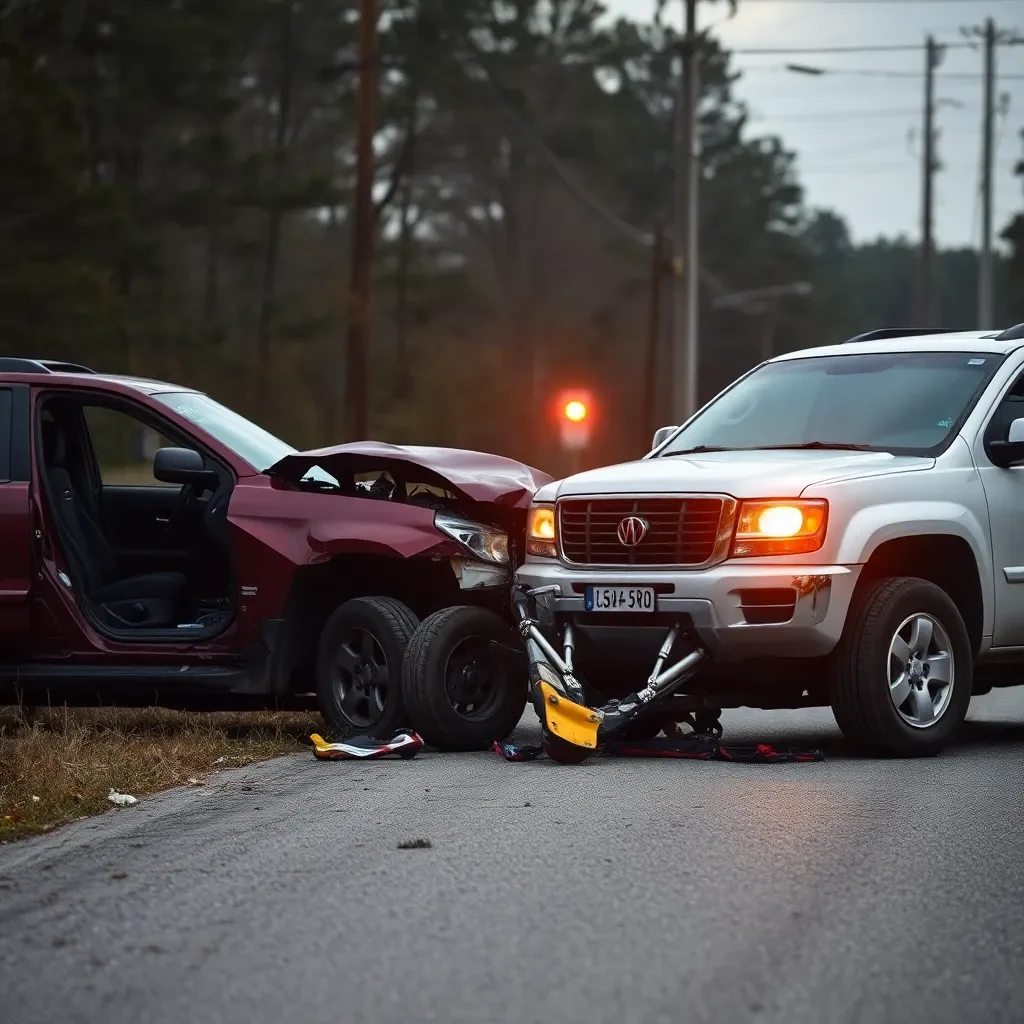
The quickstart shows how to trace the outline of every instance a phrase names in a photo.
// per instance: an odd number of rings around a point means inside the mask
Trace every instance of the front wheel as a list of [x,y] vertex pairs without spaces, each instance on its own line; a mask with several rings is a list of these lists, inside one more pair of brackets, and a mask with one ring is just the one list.
[[890,756],[924,756],[939,753],[957,733],[966,715],[972,691],[973,659],[967,630],[956,606],[944,591],[930,582],[915,578],[901,577],[878,580],[859,592],[850,608],[843,637],[832,659],[829,678],[831,707],[842,732],[854,743]]
[[456,751],[485,749],[493,741],[502,741],[511,733],[524,713],[527,697],[527,680],[518,652],[521,646],[517,633],[496,613],[473,605],[443,608],[425,619],[416,631],[407,648],[403,672],[403,696],[409,721],[426,742],[442,750]]
[[418,618],[404,603],[388,597],[362,597],[350,600],[338,607],[328,620],[321,635],[316,668],[318,703],[330,734],[342,738],[358,734],[387,738],[402,724],[401,673],[406,647],[418,624]]

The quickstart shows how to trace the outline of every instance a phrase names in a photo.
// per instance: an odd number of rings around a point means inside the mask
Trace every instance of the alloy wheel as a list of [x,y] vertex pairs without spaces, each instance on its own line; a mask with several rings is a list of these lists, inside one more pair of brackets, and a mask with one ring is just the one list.
[[896,631],[890,643],[887,668],[890,697],[897,712],[905,723],[916,729],[930,728],[940,720],[949,706],[954,686],[954,659],[949,636],[939,620],[927,613],[916,613],[903,621]]

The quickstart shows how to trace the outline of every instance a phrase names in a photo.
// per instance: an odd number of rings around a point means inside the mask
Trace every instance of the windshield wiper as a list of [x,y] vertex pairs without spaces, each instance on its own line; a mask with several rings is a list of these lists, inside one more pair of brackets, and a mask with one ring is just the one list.
[[701,453],[720,452],[732,451],[739,450],[728,446],[708,445],[699,445],[691,448],[674,451],[665,452],[659,457],[686,455]]
[[768,445],[746,448],[742,450],[839,450],[862,451],[877,451],[874,447],[867,445],[815,440],[802,443]]
[[701,445],[692,448],[664,453],[664,456],[674,456],[704,453],[785,450],[838,450],[861,451],[877,451],[873,446],[836,442],[828,442],[817,440],[801,443],[735,447],[731,446]]

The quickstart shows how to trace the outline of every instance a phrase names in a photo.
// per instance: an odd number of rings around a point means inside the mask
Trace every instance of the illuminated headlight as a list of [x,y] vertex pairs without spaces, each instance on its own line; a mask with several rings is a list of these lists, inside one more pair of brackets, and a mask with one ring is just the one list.
[[499,564],[509,564],[508,537],[506,533],[486,525],[438,514],[434,521],[437,529],[458,543],[475,557],[483,561]]
[[743,501],[739,509],[731,554],[736,557],[795,554],[816,551],[823,545],[827,520],[828,505],[824,500],[775,500],[771,501]]
[[532,555],[546,557],[557,557],[557,535],[555,511],[553,505],[533,505],[529,511],[527,533],[527,552]]

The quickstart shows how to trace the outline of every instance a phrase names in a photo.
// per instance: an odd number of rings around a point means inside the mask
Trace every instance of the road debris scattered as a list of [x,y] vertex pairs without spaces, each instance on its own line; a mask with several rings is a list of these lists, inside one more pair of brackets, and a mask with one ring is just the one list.
[[310,738],[313,745],[313,753],[316,758],[324,760],[362,759],[375,759],[395,754],[404,759],[414,758],[423,746],[423,741],[416,732],[400,731],[387,741],[366,736],[352,737],[343,742],[328,743],[319,733],[311,733]]
[[425,838],[418,838],[409,840],[402,841],[397,844],[397,848],[401,850],[424,849],[428,849],[432,848],[432,844],[430,840]]
[[129,794],[120,793],[113,788],[109,790],[108,799],[112,804],[122,807],[131,806],[138,803],[137,798]]

